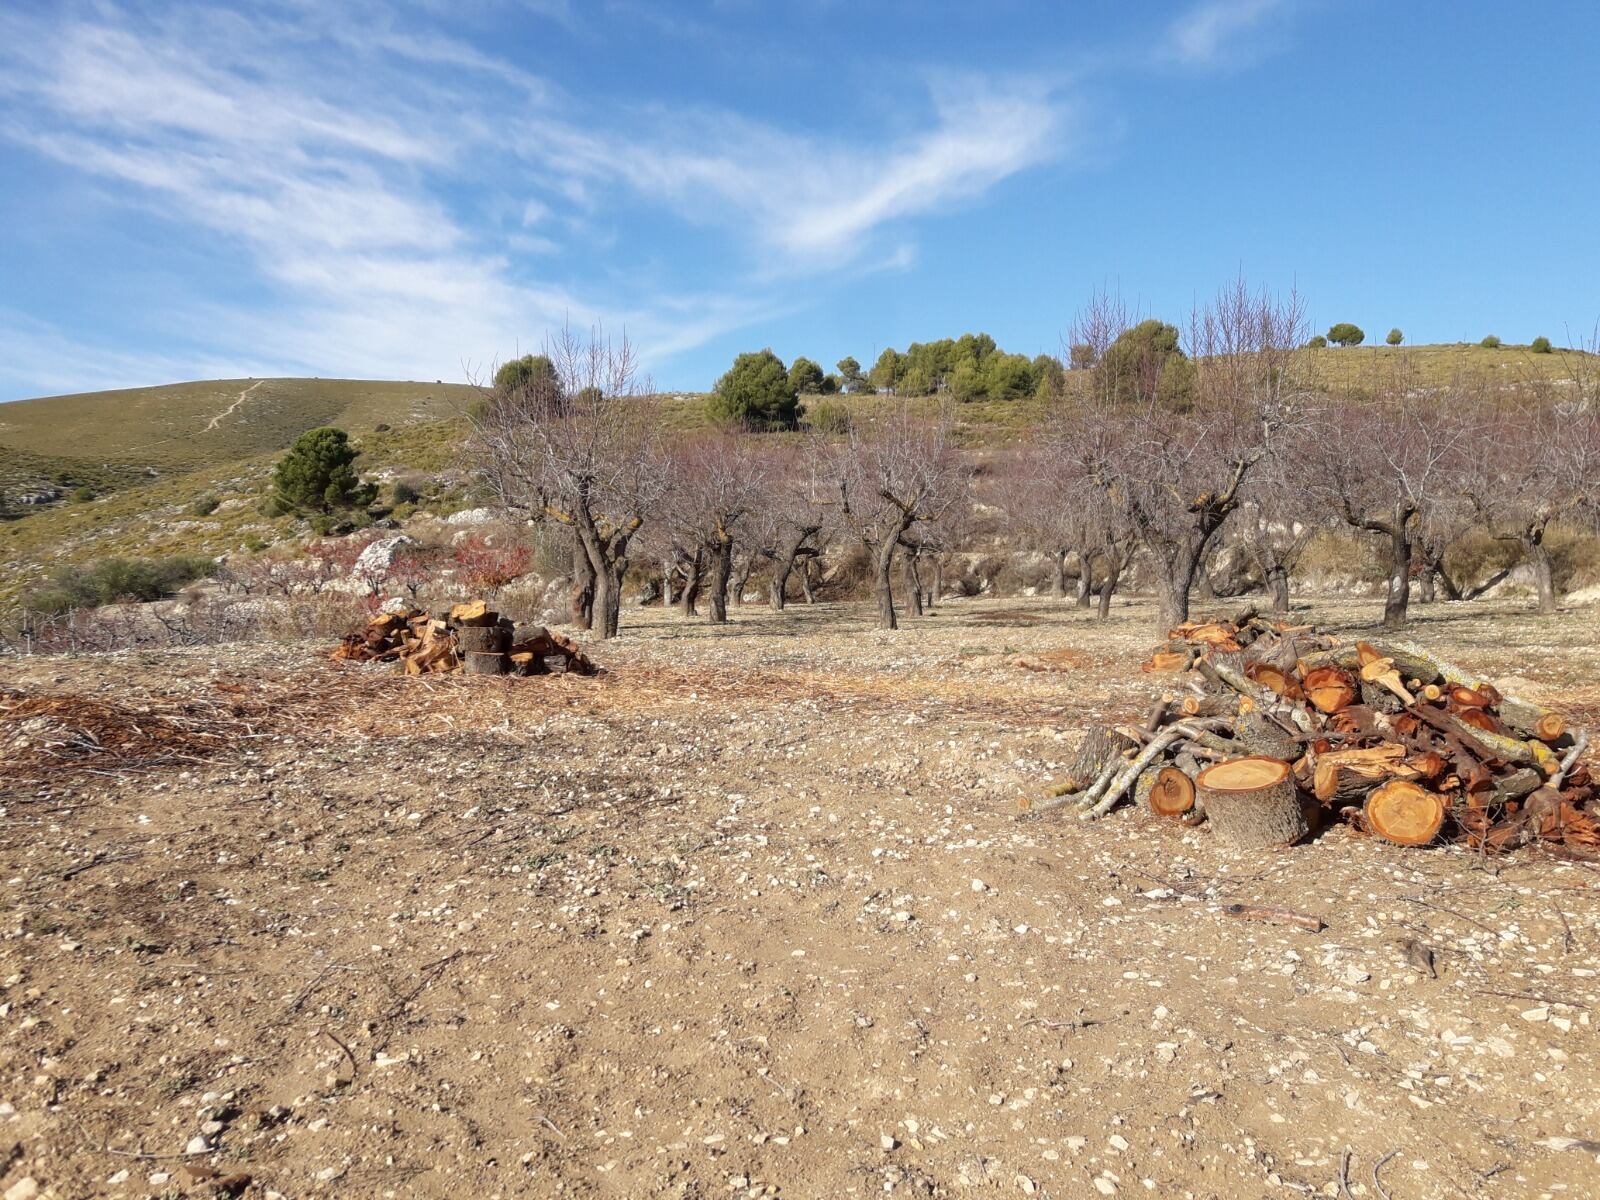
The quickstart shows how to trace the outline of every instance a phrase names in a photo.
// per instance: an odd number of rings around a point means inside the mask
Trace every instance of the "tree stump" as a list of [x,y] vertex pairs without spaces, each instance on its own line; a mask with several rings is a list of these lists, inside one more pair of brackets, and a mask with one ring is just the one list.
[[464,657],[464,669],[467,674],[480,675],[500,675],[506,673],[508,662],[507,656],[503,653],[497,652],[467,652]]
[[1289,763],[1275,758],[1252,756],[1218,763],[1200,772],[1195,781],[1196,792],[1210,822],[1223,842],[1234,849],[1253,849],[1286,846],[1309,832]]
[[1241,716],[1237,722],[1236,739],[1255,755],[1273,759],[1292,761],[1298,758],[1301,752],[1300,742],[1279,724],[1257,709]]
[[1111,728],[1096,726],[1089,730],[1080,743],[1068,772],[1071,790],[1080,790],[1091,785],[1113,759],[1121,760],[1127,751],[1134,749],[1138,743]]
[[1363,810],[1364,823],[1371,833],[1394,844],[1409,846],[1425,845],[1434,840],[1442,826],[1446,810],[1445,802],[1441,796],[1408,780],[1392,779],[1375,788],[1367,797]]
[[495,625],[488,626],[465,626],[456,631],[458,646],[463,653],[502,653],[508,648],[510,639],[506,631]]

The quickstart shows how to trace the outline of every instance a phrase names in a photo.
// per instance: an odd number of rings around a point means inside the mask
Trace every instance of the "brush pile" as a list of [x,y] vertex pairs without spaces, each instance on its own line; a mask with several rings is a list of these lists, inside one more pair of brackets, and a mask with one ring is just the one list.
[[597,668],[576,643],[540,626],[518,626],[511,619],[491,610],[482,599],[455,605],[445,614],[432,614],[419,610],[378,614],[359,630],[346,635],[330,657],[341,661],[398,663],[407,675],[452,672],[485,675],[597,674]]
[[1600,846],[1600,800],[1584,756],[1589,736],[1549,709],[1500,693],[1494,686],[1406,641],[1341,645],[1310,627],[1274,624],[1250,610],[1231,620],[1184,624],[1142,665],[1145,672],[1177,674],[1185,684],[1181,694],[1163,697],[1142,725],[1090,730],[1082,743],[1064,786],[1048,799],[1027,805],[1032,811],[1073,805],[1084,819],[1098,818],[1128,796],[1155,815],[1210,825],[1222,841],[1238,849],[1288,845],[1327,821],[1340,821],[1393,844],[1415,847],[1449,839],[1492,853],[1542,841],[1580,848]]

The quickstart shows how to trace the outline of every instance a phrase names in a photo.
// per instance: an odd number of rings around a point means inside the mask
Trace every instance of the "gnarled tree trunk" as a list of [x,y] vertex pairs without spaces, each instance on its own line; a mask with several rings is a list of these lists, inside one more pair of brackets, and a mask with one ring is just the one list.
[[574,531],[571,558],[571,568],[574,582],[569,601],[569,615],[572,623],[583,629],[591,629],[593,625],[593,608],[595,592],[596,571],[581,535]]
[[727,615],[729,583],[732,571],[733,541],[726,533],[720,533],[713,549],[710,586],[708,597],[708,622],[714,624],[726,624],[728,619]]
[[683,617],[688,618],[697,615],[697,603],[700,592],[703,563],[703,552],[697,547],[692,557],[686,561],[684,585],[680,597],[680,604]]

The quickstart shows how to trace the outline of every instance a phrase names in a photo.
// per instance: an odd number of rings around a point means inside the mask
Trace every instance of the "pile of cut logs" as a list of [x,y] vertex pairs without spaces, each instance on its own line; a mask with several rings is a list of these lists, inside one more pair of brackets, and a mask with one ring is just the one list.
[[1146,672],[1179,674],[1185,685],[1180,694],[1164,696],[1142,725],[1092,729],[1084,738],[1063,786],[1047,799],[1023,803],[1032,811],[1073,805],[1085,819],[1100,817],[1127,796],[1154,815],[1209,825],[1224,844],[1243,849],[1287,845],[1332,820],[1392,843],[1413,847],[1450,839],[1490,853],[1542,841],[1573,847],[1600,847],[1600,798],[1584,756],[1589,736],[1549,709],[1500,693],[1493,685],[1406,642],[1340,644],[1311,627],[1276,624],[1248,611],[1231,620],[1185,623],[1142,666]]
[[455,605],[444,615],[415,610],[375,615],[362,629],[346,635],[331,656],[336,660],[398,663],[407,675],[460,671],[480,675],[540,675],[558,673],[593,675],[598,670],[573,641],[539,626],[519,626],[489,608],[484,600],[476,600]]

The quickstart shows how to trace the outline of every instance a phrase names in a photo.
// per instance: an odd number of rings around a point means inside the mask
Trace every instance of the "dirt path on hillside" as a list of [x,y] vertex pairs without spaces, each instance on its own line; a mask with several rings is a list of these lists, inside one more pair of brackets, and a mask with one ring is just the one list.
[[261,386],[266,380],[257,380],[241,391],[235,401],[225,410],[211,418],[206,426],[205,431],[215,430],[220,423],[240,408],[251,393]]
[[[1404,852],[1339,830],[1285,853],[1228,854],[1207,837],[1121,812],[1097,825],[1016,817],[1017,797],[1048,789],[1086,722],[1143,713],[1155,684],[1135,670],[1150,614],[1130,609],[1106,625],[1048,605],[1025,627],[983,604],[948,608],[894,636],[866,630],[861,609],[742,614],[724,631],[630,610],[626,638],[596,651],[613,673],[600,679],[412,680],[324,663],[312,648],[240,647],[20,663],[7,682],[27,695],[80,696],[188,734],[157,762],[106,768],[85,749],[75,768],[1,787],[0,866],[9,912],[0,936],[0,1127],[16,1145],[0,1188],[29,1175],[61,1196],[211,1195],[220,1176],[256,1195],[671,1197],[1314,1195],[1379,1200],[1424,1200],[1580,1196],[1600,1188],[1597,1131],[1600,869],[1536,854],[1486,860],[1452,848]],[[1600,678],[1588,612],[1534,627],[1456,622],[1417,631],[1448,656],[1564,687]],[[1287,905],[1325,918],[1321,934],[1229,918],[1229,902]],[[1002,650],[1053,656],[1059,671],[1015,667]],[[1411,964],[1404,939],[1433,948],[1437,978]],[[237,722],[228,745],[207,746],[210,720]]]

